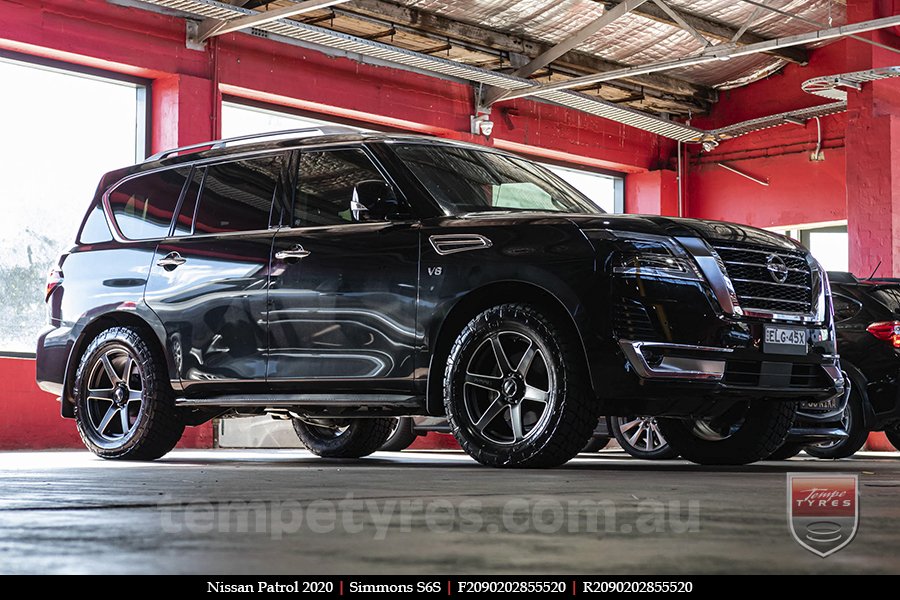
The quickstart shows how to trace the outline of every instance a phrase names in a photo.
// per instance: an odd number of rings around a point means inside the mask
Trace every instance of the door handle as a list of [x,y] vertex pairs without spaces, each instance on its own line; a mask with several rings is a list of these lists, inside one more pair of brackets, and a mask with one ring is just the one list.
[[302,245],[298,244],[287,250],[282,250],[275,253],[275,258],[279,260],[290,261],[295,261],[306,257],[310,255],[310,251],[304,249]]
[[157,262],[157,266],[163,267],[167,270],[172,270],[182,265],[188,261],[177,252],[171,252]]

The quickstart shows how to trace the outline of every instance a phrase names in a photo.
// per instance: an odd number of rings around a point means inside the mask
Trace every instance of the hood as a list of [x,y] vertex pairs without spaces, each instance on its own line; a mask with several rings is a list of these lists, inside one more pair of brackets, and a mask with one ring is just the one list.
[[456,218],[461,221],[470,223],[475,222],[494,225],[526,222],[534,224],[547,223],[557,224],[565,222],[571,223],[584,230],[595,229],[605,229],[617,231],[662,235],[674,237],[699,237],[710,241],[739,243],[797,250],[801,248],[796,242],[782,235],[750,226],[726,222],[650,215],[610,214],[586,215],[551,213],[486,212],[482,213],[472,213]]

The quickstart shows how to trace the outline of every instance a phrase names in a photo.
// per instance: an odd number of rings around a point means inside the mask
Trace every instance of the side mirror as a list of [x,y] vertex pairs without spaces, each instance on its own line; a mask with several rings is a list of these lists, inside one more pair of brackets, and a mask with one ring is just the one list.
[[381,180],[365,180],[357,183],[354,188],[350,206],[353,222],[382,221],[403,212],[392,187],[387,183]]

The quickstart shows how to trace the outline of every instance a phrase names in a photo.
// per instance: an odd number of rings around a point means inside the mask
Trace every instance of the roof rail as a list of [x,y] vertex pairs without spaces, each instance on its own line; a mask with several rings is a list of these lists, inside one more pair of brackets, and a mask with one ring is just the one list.
[[151,162],[163,159],[186,151],[202,149],[220,149],[236,142],[244,142],[254,140],[264,140],[270,138],[282,136],[301,136],[305,134],[331,135],[353,133],[360,133],[359,129],[344,126],[332,125],[321,126],[246,135],[188,145],[159,152],[147,158],[143,162]]

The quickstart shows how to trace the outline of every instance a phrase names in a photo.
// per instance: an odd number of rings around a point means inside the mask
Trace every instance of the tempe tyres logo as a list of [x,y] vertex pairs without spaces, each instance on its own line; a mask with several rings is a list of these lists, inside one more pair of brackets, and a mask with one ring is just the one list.
[[858,475],[811,475],[787,473],[788,524],[792,535],[801,546],[823,558],[828,556],[842,549],[852,541],[857,532],[859,511],[858,500]]

